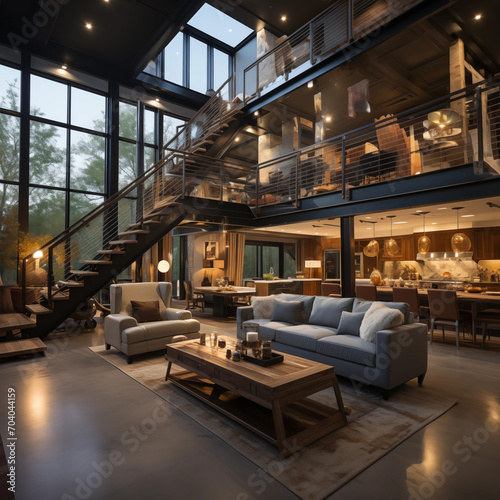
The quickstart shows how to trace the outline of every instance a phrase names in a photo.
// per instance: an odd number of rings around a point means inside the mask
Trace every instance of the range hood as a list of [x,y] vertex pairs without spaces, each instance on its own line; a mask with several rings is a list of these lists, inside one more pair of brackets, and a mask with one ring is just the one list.
[[448,252],[429,252],[425,254],[417,253],[416,260],[425,261],[461,261],[472,261],[473,252],[469,252],[455,253],[450,251]]

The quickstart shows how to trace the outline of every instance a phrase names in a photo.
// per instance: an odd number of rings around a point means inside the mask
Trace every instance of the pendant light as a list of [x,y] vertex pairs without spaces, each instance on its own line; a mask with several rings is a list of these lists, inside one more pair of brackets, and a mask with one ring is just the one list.
[[430,212],[419,212],[421,213],[419,214],[423,216],[423,236],[421,236],[418,240],[417,246],[418,248],[418,253],[422,254],[426,254],[429,252],[431,243],[430,239],[425,233],[425,215],[429,213]]
[[[374,257],[378,256],[380,250],[379,245],[379,244],[375,238],[375,226],[376,222],[375,221],[371,222],[370,220],[370,222],[373,226],[373,238],[363,249],[363,254],[368,257]],[[365,221],[363,222],[367,222],[369,221]]]
[[451,245],[452,249],[456,254],[470,251],[471,246],[471,242],[467,235],[463,233],[459,232],[459,212],[463,207],[453,207],[452,209],[457,211],[457,232],[452,236],[451,241]]
[[395,257],[399,252],[398,244],[397,243],[392,237],[392,219],[397,216],[392,215],[391,216],[387,216],[387,218],[389,218],[391,222],[391,236],[389,240],[385,240],[384,243],[384,254],[390,257]]

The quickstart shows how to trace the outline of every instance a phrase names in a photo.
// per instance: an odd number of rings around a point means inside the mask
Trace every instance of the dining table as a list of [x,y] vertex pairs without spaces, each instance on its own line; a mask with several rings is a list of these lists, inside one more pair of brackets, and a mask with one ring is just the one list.
[[213,316],[220,317],[226,317],[231,313],[234,297],[248,297],[256,294],[256,290],[254,287],[236,286],[223,287],[213,286],[205,286],[201,287],[194,287],[193,292],[205,296],[213,296]]
[[[491,307],[500,310],[500,292],[494,291],[484,291],[476,293],[465,291],[456,291],[458,303],[460,308],[471,310],[471,324],[473,340],[474,345],[476,342],[476,319],[477,313],[483,309]],[[377,286],[377,295],[380,300],[392,300],[392,287]],[[423,288],[419,288],[418,290],[420,305],[423,306],[428,306],[428,300],[427,289]]]

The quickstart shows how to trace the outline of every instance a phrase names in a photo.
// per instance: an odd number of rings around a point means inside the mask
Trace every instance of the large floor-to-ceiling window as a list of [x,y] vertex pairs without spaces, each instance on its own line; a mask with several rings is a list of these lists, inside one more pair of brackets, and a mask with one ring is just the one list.
[[263,274],[267,274],[272,272],[274,276],[285,277],[295,277],[296,267],[295,259],[296,247],[295,243],[271,242],[253,241],[247,240],[245,244],[243,278],[254,278],[258,277],[262,278]]
[[[143,171],[154,165],[159,158],[161,146],[175,135],[178,127],[186,122],[179,117],[170,116],[154,106],[135,100],[120,99],[118,106],[118,123],[111,123],[109,100],[106,81],[98,89],[76,82],[76,77],[69,79],[32,69],[21,72],[20,66],[6,62],[0,62],[0,276],[4,283],[17,283],[17,266],[18,250],[22,253],[38,248],[104,201],[114,190],[109,184],[111,165],[110,152],[111,129],[117,127],[118,170],[115,174],[118,189],[125,187]],[[135,216],[136,191],[122,203],[128,207],[121,214],[122,219]],[[98,237],[93,243],[97,250],[103,243]],[[74,248],[90,242],[79,242],[74,236]],[[102,235],[102,218],[93,222],[101,227],[98,231]],[[77,261],[79,253],[75,252],[71,259]],[[21,138],[23,126],[26,133]],[[23,80],[25,92],[21,91]]]

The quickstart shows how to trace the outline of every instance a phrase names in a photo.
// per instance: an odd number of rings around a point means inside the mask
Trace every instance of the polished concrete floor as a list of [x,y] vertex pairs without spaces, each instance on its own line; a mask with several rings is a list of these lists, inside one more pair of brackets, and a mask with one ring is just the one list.
[[[296,497],[223,442],[185,415],[162,401],[156,395],[91,352],[87,347],[103,344],[102,328],[98,326],[94,332],[57,332],[47,339],[48,350],[46,358],[38,356],[0,360],[0,433],[5,440],[7,429],[7,390],[14,387],[16,394],[16,500],[118,499],[123,500],[190,499],[292,499]],[[448,412],[393,450],[329,498],[337,500],[365,499],[499,499],[500,493],[500,352],[465,347],[457,351],[453,344],[434,344],[429,349],[429,369],[422,389],[455,398],[460,402]],[[201,320],[207,332],[216,327],[220,334],[235,335],[235,322],[227,320],[216,324],[206,314]]]

